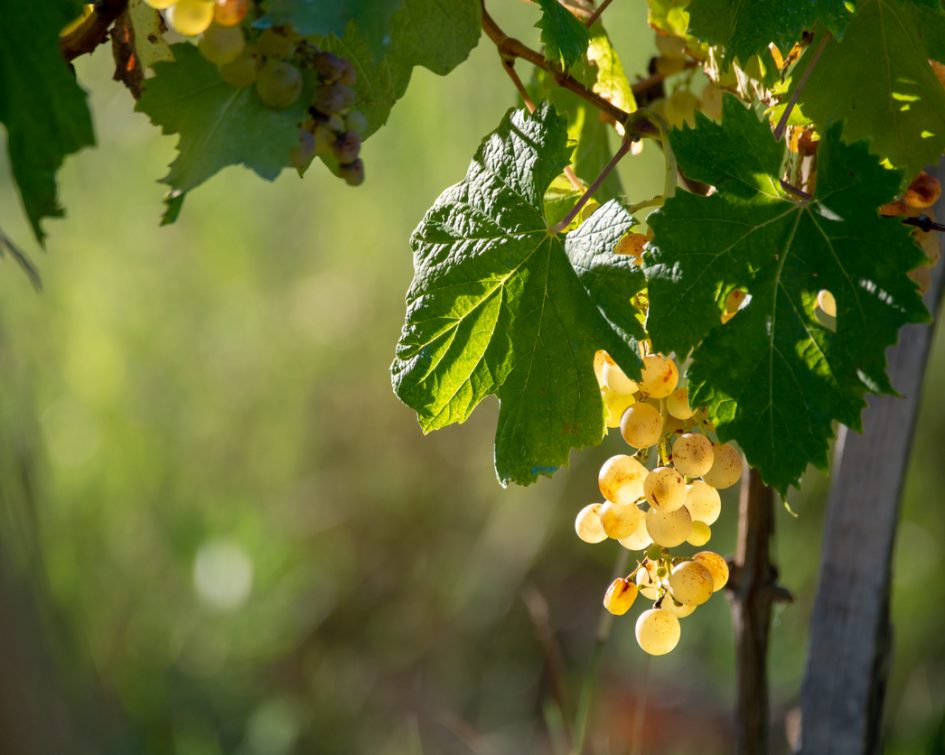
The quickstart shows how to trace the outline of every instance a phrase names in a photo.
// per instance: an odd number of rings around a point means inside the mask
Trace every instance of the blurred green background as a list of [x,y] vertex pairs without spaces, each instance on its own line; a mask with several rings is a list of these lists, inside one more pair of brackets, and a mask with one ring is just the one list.
[[[479,141],[516,101],[493,48],[483,41],[466,63],[444,80],[419,69],[386,128],[364,146],[368,183],[352,190],[316,166],[303,181],[287,172],[273,186],[232,167],[190,196],[176,226],[157,228],[164,188],[155,182],[173,156],[174,138],[161,137],[110,75],[108,49],[77,63],[80,80],[91,92],[99,147],[68,160],[60,178],[67,219],[50,223],[47,253],[31,244],[6,164],[0,166],[0,228],[26,246],[41,269],[45,289],[37,295],[9,259],[0,265],[0,643],[0,710],[18,710],[18,726],[0,724],[0,752],[24,743],[65,742],[56,752],[200,755],[550,753],[559,726],[558,698],[572,711],[590,658],[600,602],[619,545],[587,546],[572,534],[573,514],[596,496],[596,468],[619,444],[573,454],[571,468],[528,488],[502,490],[490,464],[496,405],[487,401],[466,425],[423,437],[412,414],[392,395],[388,373],[413,268],[406,238],[439,191],[461,177]],[[634,611],[614,624],[593,708],[591,738],[596,753],[687,753],[731,753],[732,645],[728,606],[718,597],[684,622],[682,643],[669,657],[646,661],[632,637]],[[895,563],[896,654],[888,708],[889,753],[941,752],[945,686],[943,461],[945,345],[940,331],[923,405]],[[775,740],[782,751],[785,714],[797,703],[828,478],[813,472],[790,502],[800,518],[779,512],[778,561],[797,602],[776,613],[771,661]],[[642,4],[617,3],[608,13],[609,27],[630,76],[643,76],[654,47]],[[658,192],[663,162],[654,149],[620,166],[632,200]],[[507,2],[495,13],[507,28],[537,45],[533,6]],[[735,502],[730,498],[712,544],[724,554],[734,546]]]

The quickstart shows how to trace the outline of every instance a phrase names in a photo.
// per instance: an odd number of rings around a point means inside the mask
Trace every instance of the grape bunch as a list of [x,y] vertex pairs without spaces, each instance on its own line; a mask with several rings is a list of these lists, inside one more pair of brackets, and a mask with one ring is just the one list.
[[729,572],[725,559],[711,551],[701,551],[690,557],[676,556],[669,551],[686,543],[699,549],[711,540],[711,526],[718,519],[722,508],[719,490],[733,486],[742,476],[743,455],[734,446],[711,441],[708,433],[714,432],[704,410],[690,407],[687,388],[679,386],[679,369],[672,358],[657,354],[645,354],[641,381],[631,380],[606,352],[597,351],[594,365],[603,401],[607,427],[618,428],[633,453],[614,455],[601,466],[598,481],[603,502],[586,505],[577,515],[574,526],[579,539],[592,544],[611,538],[630,551],[644,552],[634,571],[610,584],[603,601],[606,609],[616,615],[626,614],[640,593],[654,604],[640,615],[635,628],[639,646],[652,656],[669,653],[681,637],[679,621],[726,584]]
[[364,114],[354,108],[357,73],[351,62],[320,48],[288,27],[276,27],[258,30],[246,22],[252,6],[251,0],[144,0],[152,7],[163,11],[171,29],[188,37],[199,37],[198,48],[204,58],[218,66],[223,80],[237,88],[253,86],[256,94],[266,106],[276,109],[292,107],[299,99],[305,87],[304,70],[310,70],[317,80],[305,122],[299,124],[299,139],[289,155],[290,162],[302,174],[315,156],[323,158],[339,176],[354,187],[364,181],[364,165],[359,156],[363,132],[367,125]]

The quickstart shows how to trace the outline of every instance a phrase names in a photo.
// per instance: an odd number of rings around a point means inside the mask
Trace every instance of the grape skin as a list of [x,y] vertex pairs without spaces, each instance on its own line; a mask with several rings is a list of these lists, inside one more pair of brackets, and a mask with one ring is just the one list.
[[616,504],[607,500],[600,508],[600,519],[604,532],[611,538],[618,539],[628,537],[636,531],[645,516],[635,503]]
[[682,544],[689,535],[692,527],[691,517],[685,506],[673,511],[666,512],[651,508],[646,514],[646,525],[647,531],[653,542],[664,547],[675,547]]
[[168,8],[166,15],[168,23],[173,30],[185,36],[195,36],[201,34],[210,26],[214,16],[214,3],[203,0],[179,0],[173,6]]
[[721,512],[721,498],[716,488],[701,480],[696,480],[689,485],[686,497],[685,504],[694,522],[702,522],[708,526],[716,522]]
[[608,500],[617,503],[633,503],[643,496],[643,484],[648,471],[637,459],[627,455],[616,455],[607,460],[601,467],[598,480],[601,494]]
[[603,605],[607,611],[617,616],[626,614],[633,604],[637,596],[638,590],[636,585],[622,578],[619,578],[614,580],[607,590],[603,599]]
[[665,609],[649,609],[641,614],[636,623],[635,634],[638,644],[644,652],[656,656],[664,655],[672,651],[678,643],[681,633],[679,622],[677,617]]
[[299,69],[292,65],[279,60],[269,60],[260,71],[255,85],[256,91],[262,101],[267,105],[276,109],[283,109],[289,107],[297,101],[301,93],[303,82]]
[[692,560],[699,563],[707,569],[712,576],[713,580],[713,591],[717,591],[723,588],[727,584],[729,577],[729,570],[727,562],[717,553],[710,551],[702,551],[695,554],[692,558]]
[[659,411],[650,404],[642,403],[636,403],[628,408],[623,415],[620,422],[621,434],[629,445],[639,449],[647,448],[658,442],[662,429],[663,421]]
[[705,522],[693,520],[692,525],[692,529],[686,541],[687,543],[696,547],[701,547],[708,543],[711,538],[711,528]]
[[672,512],[682,507],[686,501],[687,491],[685,481],[678,471],[670,467],[658,467],[649,473],[644,481],[644,494],[647,500],[654,508],[664,512]]
[[685,433],[676,440],[672,449],[673,464],[680,473],[688,477],[700,477],[711,469],[714,461],[714,453],[711,441],[706,436],[696,433]]
[[597,503],[593,503],[581,509],[577,515],[575,521],[575,529],[576,533],[581,540],[588,543],[593,544],[601,542],[607,539],[607,535],[603,528],[600,517],[600,510],[603,504]]
[[675,599],[684,604],[697,606],[706,602],[711,596],[714,591],[714,577],[703,564],[695,561],[684,561],[673,568],[668,581]]
[[664,398],[672,393],[678,385],[678,370],[673,360],[662,356],[653,354],[644,358],[644,364],[641,379],[639,386],[642,393],[654,398]]
[[615,428],[620,426],[623,413],[636,402],[633,394],[621,394],[615,393],[605,386],[600,389],[605,411],[605,423],[608,428]]
[[690,406],[688,398],[688,390],[686,387],[678,388],[669,395],[666,400],[666,407],[669,414],[673,417],[680,420],[685,420],[689,419],[694,415],[694,411]]
[[644,517],[637,529],[630,535],[618,540],[621,546],[632,551],[642,551],[653,543],[646,528],[645,514]]
[[733,445],[725,444],[713,446],[714,460],[711,469],[703,475],[704,482],[718,489],[725,489],[732,486],[741,478],[743,466],[742,455]]
[[211,24],[199,41],[198,48],[203,56],[208,60],[220,66],[230,63],[238,58],[245,49],[245,38],[241,27],[229,27]]

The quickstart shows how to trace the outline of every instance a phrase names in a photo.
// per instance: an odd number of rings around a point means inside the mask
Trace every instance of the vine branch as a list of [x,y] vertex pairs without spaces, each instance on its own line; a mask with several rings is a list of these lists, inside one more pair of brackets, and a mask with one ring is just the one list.
[[831,35],[829,31],[826,31],[820,40],[818,45],[813,54],[813,58],[798,82],[785,109],[780,118],[774,132],[775,141],[779,141],[783,138],[787,125],[787,121],[817,64]]
[[90,53],[99,45],[105,42],[108,36],[108,30],[113,23],[127,8],[128,0],[98,0],[94,5],[92,12],[74,29],[59,39],[60,52],[68,63],[83,54]]
[[585,191],[572,208],[552,229],[556,233],[562,232],[574,219],[621,159],[629,151],[632,141],[625,137],[620,147],[590,186]]
[[603,1],[588,18],[585,23],[588,29],[593,26],[593,25],[599,18],[606,8],[610,5],[613,0],[603,0]]

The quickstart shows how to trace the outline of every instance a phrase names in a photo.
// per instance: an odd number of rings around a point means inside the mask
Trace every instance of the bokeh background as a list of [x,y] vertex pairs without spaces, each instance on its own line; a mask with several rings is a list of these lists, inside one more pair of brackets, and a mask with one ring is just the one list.
[[[41,269],[44,287],[38,294],[9,259],[0,262],[0,645],[0,751],[102,753],[201,755],[552,753],[563,728],[561,707],[572,717],[591,658],[600,603],[619,545],[586,546],[572,534],[574,512],[595,498],[597,466],[619,446],[616,438],[573,456],[571,467],[528,488],[500,489],[491,468],[496,402],[487,400],[466,425],[423,437],[413,415],[392,395],[388,373],[413,268],[406,238],[439,191],[461,177],[479,141],[516,101],[487,40],[447,79],[419,70],[385,128],[364,147],[368,183],[352,190],[316,166],[302,181],[288,172],[272,185],[233,167],[190,196],[176,226],[159,228],[164,173],[176,142],[152,127],[110,75],[107,47],[76,66],[92,98],[99,147],[69,159],[60,177],[67,219],[48,223],[48,250],[33,245],[5,164],[0,165],[0,228],[25,246]],[[684,622],[682,643],[671,656],[647,661],[631,636],[636,611],[614,624],[593,698],[590,739],[594,753],[730,753],[734,672],[729,606],[719,596]],[[894,575],[895,660],[888,705],[888,753],[945,752],[945,690],[943,461],[945,336],[938,334],[904,500]],[[783,579],[798,601],[776,611],[770,662],[777,752],[800,686],[828,479],[813,471],[779,516],[777,553]],[[628,73],[641,77],[654,50],[643,3],[615,3],[607,21]],[[651,149],[621,164],[622,177],[633,201],[660,191],[662,159]],[[503,26],[537,45],[533,8],[523,3],[492,3]],[[735,500],[730,497],[712,545],[728,554],[734,545]]]

